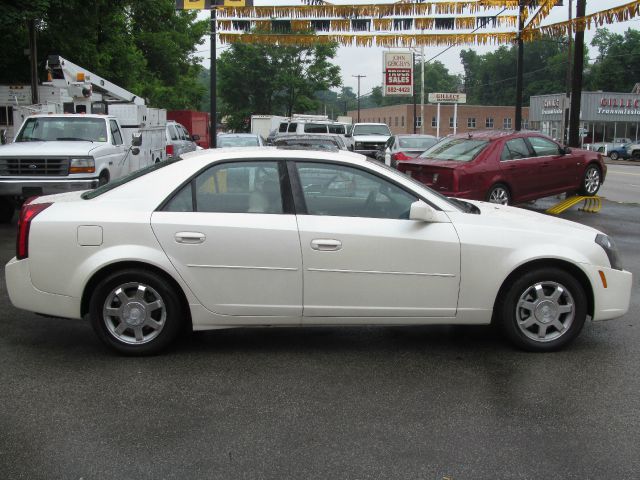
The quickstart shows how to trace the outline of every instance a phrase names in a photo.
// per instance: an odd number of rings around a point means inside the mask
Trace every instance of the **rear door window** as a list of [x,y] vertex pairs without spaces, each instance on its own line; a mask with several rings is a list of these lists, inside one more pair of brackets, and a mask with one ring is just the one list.
[[304,124],[304,132],[307,133],[328,133],[327,125],[326,124],[322,124],[306,123],[308,124]]

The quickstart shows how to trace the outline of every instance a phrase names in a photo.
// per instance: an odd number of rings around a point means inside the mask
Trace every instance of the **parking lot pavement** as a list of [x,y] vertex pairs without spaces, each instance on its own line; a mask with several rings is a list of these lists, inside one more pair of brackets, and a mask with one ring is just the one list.
[[[8,301],[3,277],[0,283],[0,479],[210,478],[215,479],[526,479],[557,478],[568,479],[636,479],[640,470],[640,374],[640,313],[638,240],[640,236],[640,206],[606,202],[600,214],[586,214],[573,209],[561,217],[598,227],[616,238],[626,266],[635,274],[631,310],[623,319],[588,324],[572,347],[553,354],[532,354],[513,350],[491,327],[462,327],[257,329],[205,332],[184,339],[166,355],[148,358],[121,358],[104,349],[83,321],[50,319],[14,309]],[[5,262],[13,255],[15,226],[0,226],[0,260]],[[551,200],[542,200],[527,208],[544,211]]]

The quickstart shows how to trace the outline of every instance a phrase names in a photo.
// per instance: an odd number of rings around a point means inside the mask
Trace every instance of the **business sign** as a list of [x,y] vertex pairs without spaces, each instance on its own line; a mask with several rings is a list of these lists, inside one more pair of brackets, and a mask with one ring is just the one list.
[[462,93],[428,93],[428,99],[429,103],[447,103],[462,104],[466,104],[466,94]]
[[397,52],[383,52],[383,59],[384,83],[383,95],[387,96],[413,96],[413,53],[409,52]]
[[634,115],[632,116],[640,115],[640,98],[602,97],[599,102],[597,113],[601,115]]
[[176,0],[176,10],[206,10],[211,9],[212,5],[226,7],[253,7],[253,0]]

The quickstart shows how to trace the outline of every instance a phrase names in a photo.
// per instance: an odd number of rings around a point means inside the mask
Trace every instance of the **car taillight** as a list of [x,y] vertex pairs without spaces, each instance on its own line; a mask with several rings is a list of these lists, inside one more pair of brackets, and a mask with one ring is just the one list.
[[405,161],[413,159],[402,152],[398,152],[391,155],[392,160],[399,161]]
[[168,156],[172,156],[174,153],[174,146],[170,144],[166,145],[166,153]]
[[18,260],[24,259],[28,257],[28,248],[30,225],[32,220],[41,212],[53,204],[51,203],[41,203],[33,204],[25,202],[21,209],[18,223],[18,227],[16,247],[16,256]]

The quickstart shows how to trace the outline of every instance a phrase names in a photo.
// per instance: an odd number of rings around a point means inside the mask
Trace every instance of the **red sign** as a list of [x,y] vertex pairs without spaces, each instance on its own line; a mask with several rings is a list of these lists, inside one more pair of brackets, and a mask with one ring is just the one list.
[[409,52],[388,51],[383,53],[384,79],[384,95],[412,96],[413,92],[413,54]]

